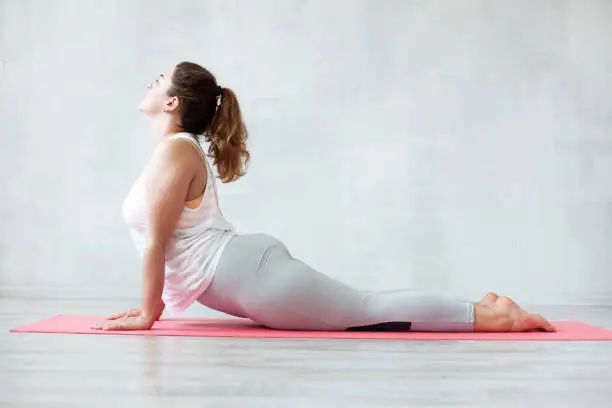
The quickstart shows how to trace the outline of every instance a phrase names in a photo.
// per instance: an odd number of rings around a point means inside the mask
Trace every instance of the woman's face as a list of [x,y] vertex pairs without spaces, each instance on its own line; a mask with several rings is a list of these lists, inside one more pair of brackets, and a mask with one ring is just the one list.
[[137,108],[142,112],[148,115],[155,115],[163,112],[167,112],[173,103],[172,98],[168,96],[168,89],[171,88],[173,68],[165,73],[160,74],[155,81],[147,84],[147,90]]

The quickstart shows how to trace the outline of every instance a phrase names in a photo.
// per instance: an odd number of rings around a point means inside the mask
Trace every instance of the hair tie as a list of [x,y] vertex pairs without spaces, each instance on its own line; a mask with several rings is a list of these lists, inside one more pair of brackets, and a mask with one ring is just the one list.
[[217,109],[219,108],[222,102],[224,91],[223,87],[219,86],[217,86],[217,92],[218,90],[216,104]]

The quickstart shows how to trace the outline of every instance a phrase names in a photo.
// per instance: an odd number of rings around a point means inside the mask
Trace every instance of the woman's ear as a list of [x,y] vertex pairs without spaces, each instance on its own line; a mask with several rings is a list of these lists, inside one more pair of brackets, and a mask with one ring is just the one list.
[[163,111],[166,112],[172,112],[178,109],[179,103],[179,98],[175,96],[174,96],[166,100],[166,101],[163,106]]

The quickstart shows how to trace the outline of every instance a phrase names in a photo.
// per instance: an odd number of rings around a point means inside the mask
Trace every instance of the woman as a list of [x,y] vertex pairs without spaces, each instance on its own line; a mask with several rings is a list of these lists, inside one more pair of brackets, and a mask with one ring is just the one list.
[[223,182],[231,182],[242,176],[249,160],[246,144],[247,133],[236,96],[232,90],[218,86],[214,76],[199,65],[183,61],[152,83],[138,108],[149,117],[158,142],[151,159],[129,193],[124,205],[123,214],[143,261],[142,308],[115,315],[92,328],[103,330],[149,330],[167,307],[172,312],[181,312],[196,301],[211,308],[234,316],[245,317],[273,329],[298,330],[355,330],[476,331],[515,331],[538,330],[554,331],[554,327],[541,316],[529,314],[509,299],[490,293],[476,304],[408,290],[377,292],[360,291],[320,273],[290,255],[286,247],[275,238],[262,234],[238,235],[219,209],[214,175],[198,137],[202,134],[209,147],[207,151]]

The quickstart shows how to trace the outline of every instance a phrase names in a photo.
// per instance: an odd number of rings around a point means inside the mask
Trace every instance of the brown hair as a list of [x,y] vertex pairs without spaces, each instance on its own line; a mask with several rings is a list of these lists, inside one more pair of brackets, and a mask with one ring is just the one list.
[[250,155],[246,148],[247,130],[242,118],[242,113],[236,95],[231,89],[218,86],[216,79],[208,70],[194,63],[188,62],[181,62],[175,67],[172,78],[172,84],[168,92],[169,96],[179,97],[180,125],[183,131],[197,135],[204,135],[205,139],[209,144],[208,152],[217,168],[221,180],[225,183],[234,181],[244,175],[250,159]]

